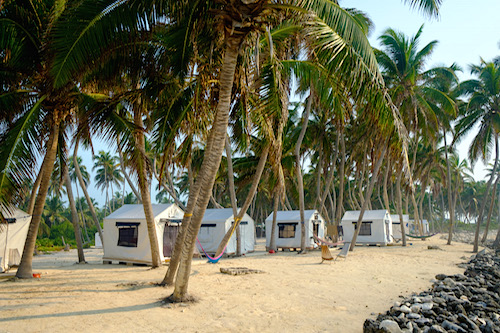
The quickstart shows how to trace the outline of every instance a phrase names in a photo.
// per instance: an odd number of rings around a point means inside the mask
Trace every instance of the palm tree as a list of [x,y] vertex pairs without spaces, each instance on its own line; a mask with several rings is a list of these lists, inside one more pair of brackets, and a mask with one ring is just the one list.
[[[467,106],[457,126],[457,137],[462,137],[468,133],[477,124],[479,124],[479,131],[474,138],[469,149],[469,159],[473,162],[477,161],[480,157],[486,161],[489,157],[491,153],[491,147],[495,147],[495,159],[492,174],[487,183],[485,196],[488,196],[489,190],[497,170],[499,155],[499,147],[498,138],[500,130],[500,126],[498,126],[500,119],[500,68],[498,64],[481,60],[481,64],[471,66],[471,73],[478,75],[478,79],[469,80],[461,83],[459,89],[464,94],[470,96]],[[473,249],[473,252],[477,252],[479,239],[480,228],[483,218],[484,210],[487,200],[483,200],[481,206],[476,224],[476,230]]]
[[113,209],[110,202],[109,195],[109,187],[111,187],[111,193],[113,193],[113,184],[120,188],[123,178],[120,171],[118,162],[118,158],[115,156],[111,156],[110,152],[105,152],[101,150],[97,155],[93,157],[94,161],[94,165],[92,170],[96,170],[96,174],[95,179],[97,188],[101,188],[102,191],[106,191],[106,198],[105,200],[108,211],[110,214]]

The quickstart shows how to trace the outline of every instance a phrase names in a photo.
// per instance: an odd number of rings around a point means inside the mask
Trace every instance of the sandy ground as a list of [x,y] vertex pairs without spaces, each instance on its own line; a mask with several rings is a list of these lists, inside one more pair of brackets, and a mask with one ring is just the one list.
[[[14,282],[0,278],[0,332],[239,332],[361,332],[364,320],[387,310],[401,296],[428,289],[434,276],[439,273],[449,274],[464,273],[456,264],[466,261],[471,256],[472,245],[458,243],[449,246],[437,235],[426,241],[414,240],[406,249],[400,246],[378,247],[357,247],[346,259],[320,264],[321,252],[316,250],[302,256],[292,252],[282,252],[272,255],[264,253],[262,239],[258,244],[259,251],[241,258],[225,259],[214,265],[200,259],[194,259],[189,287],[190,293],[200,299],[197,303],[176,305],[168,307],[161,303],[161,299],[171,294],[174,289],[154,286],[162,279],[168,267],[152,270],[147,267],[102,264],[102,249],[87,249],[85,253],[88,264],[80,265],[74,263],[77,257],[76,250],[34,257],[33,270],[41,273],[41,278]],[[219,268],[236,266],[262,270],[265,274],[257,274],[233,276],[220,273]],[[442,250],[428,250],[427,245],[438,245]],[[332,254],[336,255],[338,249],[332,249]]]

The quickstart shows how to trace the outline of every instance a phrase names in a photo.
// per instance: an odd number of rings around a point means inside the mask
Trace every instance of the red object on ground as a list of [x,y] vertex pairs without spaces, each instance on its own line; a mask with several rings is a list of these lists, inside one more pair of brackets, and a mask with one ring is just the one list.
[[41,274],[39,273],[33,273],[32,276],[33,274],[33,278],[40,278],[41,276]]
[[275,251],[271,249],[272,250],[269,250],[270,255],[271,254],[274,254],[275,252]]

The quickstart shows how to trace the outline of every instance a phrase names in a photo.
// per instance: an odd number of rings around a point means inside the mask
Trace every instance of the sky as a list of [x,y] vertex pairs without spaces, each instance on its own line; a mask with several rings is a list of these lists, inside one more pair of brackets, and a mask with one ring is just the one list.
[[[472,78],[467,67],[471,64],[478,64],[481,57],[486,61],[490,61],[495,57],[500,55],[500,21],[497,16],[500,11],[500,0],[444,0],[440,10],[440,15],[438,19],[425,17],[422,13],[399,0],[342,0],[341,5],[345,7],[355,8],[364,12],[370,17],[374,24],[374,29],[369,38],[371,45],[375,47],[379,47],[377,38],[389,27],[412,37],[424,23],[423,32],[421,36],[421,47],[434,40],[439,42],[428,62],[429,67],[440,65],[448,66],[455,62],[465,70],[459,77],[462,81]],[[94,174],[91,170],[93,164],[90,152],[80,148],[79,154],[91,175],[93,184]],[[460,143],[457,148],[461,159],[467,158],[467,150],[475,130]],[[479,162],[475,164],[473,177],[477,180],[484,179],[486,175],[484,163]],[[99,202],[99,207],[104,207],[105,195],[92,186],[89,190],[91,196]],[[94,147],[96,154],[100,149],[108,150],[107,146],[97,142]],[[154,197],[157,192],[152,192],[152,202],[156,201]],[[127,184],[126,191],[131,191]]]

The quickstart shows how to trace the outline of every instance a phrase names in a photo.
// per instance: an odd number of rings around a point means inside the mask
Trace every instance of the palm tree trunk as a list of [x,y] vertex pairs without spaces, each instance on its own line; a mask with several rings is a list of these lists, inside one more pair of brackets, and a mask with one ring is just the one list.
[[[338,134],[336,140],[335,152],[333,157],[332,162],[328,176],[327,181],[326,179],[325,189],[321,197],[320,202],[319,209],[323,209],[321,208],[324,207],[327,195],[331,190],[332,185],[335,172],[336,163],[338,156],[338,150],[340,139],[340,134]],[[328,223],[332,223],[328,216],[324,216],[327,220]]]
[[[498,135],[495,131],[495,150],[496,152],[495,156],[495,160],[492,173],[490,178],[488,181],[486,189],[484,196],[487,198],[493,179],[497,173],[497,169],[499,157],[499,152]],[[480,226],[482,222],[485,205],[488,200],[483,200],[480,210],[478,219],[476,223],[476,228],[473,249],[473,253],[477,253],[478,251],[479,240]]]
[[445,152],[445,156],[447,169],[447,173],[446,177],[448,194],[449,214],[449,223],[448,238],[447,245],[450,245],[452,241],[453,232],[454,218],[454,208],[452,204],[452,195],[453,197],[451,186],[451,179],[450,164],[448,156],[448,150],[446,136],[446,131],[443,126],[443,135]]
[[[73,161],[75,169],[76,174],[85,197],[94,222],[97,228],[101,241],[104,240],[101,226],[97,217],[95,209],[91,199],[88,193],[78,162],[77,155],[79,145],[79,141],[76,139],[75,146],[73,156]],[[102,241],[103,247],[105,246]]]
[[277,214],[279,203],[279,191],[277,192],[276,192],[274,197],[273,212],[273,217],[271,231],[269,248],[265,250],[269,250],[277,251],[276,240],[276,236],[277,218]]
[[120,145],[120,140],[118,137],[117,142],[117,147],[120,163],[121,170],[127,182],[131,188],[138,201],[139,204],[143,203],[142,202],[141,196],[137,189],[135,187],[127,172],[126,172],[123,155]]
[[74,228],[75,238],[77,244],[78,258],[78,263],[85,263],[85,259],[84,255],[81,232],[79,224],[79,219],[74,198],[72,190],[72,186],[71,181],[69,175],[67,165],[64,168],[64,173],[66,192],[68,198],[71,215],[72,223]]
[[232,153],[230,141],[228,136],[226,133],[225,142],[225,146],[227,162],[229,190],[232,209],[233,211],[234,223],[238,225],[231,227],[234,228],[236,232],[236,238],[237,242],[236,249],[236,255],[237,257],[241,256],[241,238],[239,224],[239,220],[237,220],[238,213],[237,206],[237,202],[235,190],[234,179],[234,175],[232,161]]
[[191,273],[191,263],[197,235],[199,231],[204,213],[206,209],[215,180],[216,174],[219,168],[224,148],[224,144],[227,133],[231,95],[239,48],[245,35],[235,34],[226,38],[226,48],[220,76],[219,99],[216,113],[217,122],[214,121],[211,131],[213,133],[212,138],[213,142],[210,150],[206,151],[201,168],[207,171],[196,179],[200,184],[200,191],[198,201],[194,211],[193,218],[187,229],[181,253],[181,258],[178,269],[174,292],[171,297],[172,301],[177,302],[184,301],[187,297],[187,291],[190,273]]
[[[241,221],[244,215],[248,209],[255,196],[261,177],[267,161],[268,154],[271,146],[267,145],[262,152],[256,170],[255,174],[253,178],[251,187],[243,205],[240,210],[238,214],[235,218],[236,228],[237,228]],[[221,254],[223,250],[226,246],[230,239],[231,235],[231,230],[226,232],[226,233],[218,247],[216,253],[216,257]]]
[[489,208],[488,213],[486,226],[481,241],[481,243],[485,243],[487,239],[488,232],[491,220],[494,205],[496,196],[496,191],[498,183],[500,179],[500,177],[497,177],[492,190],[492,194]]
[[341,130],[338,135],[340,136],[340,156],[341,156],[339,168],[339,191],[338,195],[336,212],[335,223],[336,227],[340,225],[341,218],[342,218],[344,189],[345,171],[345,144],[343,130]]
[[401,181],[403,169],[401,167],[397,175],[396,186],[397,208],[399,216],[400,221],[400,225],[402,237],[402,246],[407,246],[406,233],[407,232],[405,226],[403,219],[403,207],[401,191]]
[[390,161],[390,157],[389,156],[387,160],[386,169],[384,174],[383,185],[383,196],[385,208],[390,214],[390,206],[387,188],[387,184],[388,180],[389,172],[391,169]]
[[366,190],[365,196],[358,220],[356,224],[356,229],[353,236],[350,246],[350,251],[353,251],[355,246],[358,235],[361,228],[361,225],[364,213],[368,205],[378,173],[383,161],[385,155],[387,150],[388,140],[387,138],[382,147],[382,151],[380,152],[380,156],[376,164],[372,174],[368,188]]
[[28,215],[32,215],[38,190],[42,179],[42,172],[45,168],[44,169],[43,161],[39,171],[39,172],[35,181],[33,185],[31,193],[27,210]]
[[[139,152],[141,157],[137,160],[138,172],[138,179],[148,232],[150,244],[152,263],[152,267],[157,269],[161,264],[161,259],[156,228],[152,206],[149,184],[149,175],[150,175],[146,153],[144,132],[141,130],[135,133],[135,147]],[[137,108],[134,112],[134,122],[137,127],[143,129],[142,112],[140,109],[141,105],[138,102]]]
[[[294,152],[296,160],[296,173],[298,186],[299,202],[301,233],[301,253],[306,253],[306,228],[304,210],[305,210],[304,195],[304,190],[302,172],[300,160],[300,150],[302,143],[307,127],[313,98],[312,93],[312,86],[310,89],[310,93],[306,107],[303,116],[301,132],[300,133],[296,143]],[[325,188],[325,192],[328,193],[328,188]]]
[[42,166],[44,166],[43,170],[39,171],[43,174],[34,208],[33,213],[24,247],[20,264],[16,274],[16,278],[32,278],[32,261],[38,230],[40,224],[51,177],[57,152],[59,133],[60,128],[58,123],[54,123],[52,127],[47,144],[47,151]]

